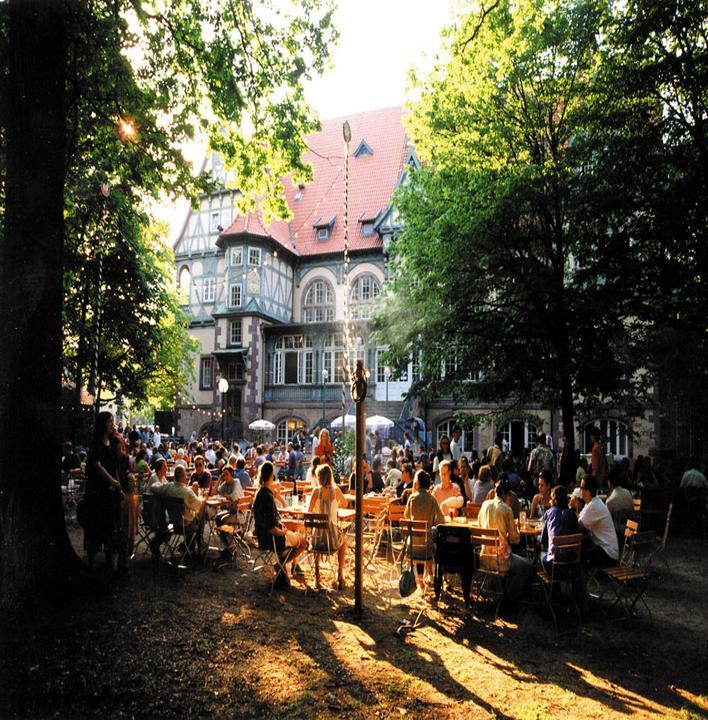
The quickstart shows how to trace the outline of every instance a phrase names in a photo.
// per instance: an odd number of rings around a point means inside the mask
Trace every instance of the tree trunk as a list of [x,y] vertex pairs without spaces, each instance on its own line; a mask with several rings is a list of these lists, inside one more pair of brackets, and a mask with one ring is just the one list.
[[[17,606],[35,593],[55,589],[77,559],[72,550],[64,523],[60,484],[60,438],[58,434],[58,409],[61,385],[62,277],[65,110],[64,105],[65,57],[63,0],[9,0],[9,67],[6,124],[7,157],[5,231],[0,247],[0,334],[4,345],[0,357],[0,607]],[[20,463],[19,451],[40,442],[43,452],[30,451]]]
[[577,467],[575,460],[575,444],[574,407],[572,383],[570,376],[567,371],[563,370],[561,376],[561,412],[563,428],[563,452],[560,470],[560,481],[567,486],[572,486],[575,481],[575,474]]

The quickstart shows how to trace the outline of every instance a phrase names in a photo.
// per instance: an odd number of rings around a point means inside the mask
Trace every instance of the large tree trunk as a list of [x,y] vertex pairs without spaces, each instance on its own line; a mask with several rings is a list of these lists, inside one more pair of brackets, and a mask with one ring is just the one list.
[[0,335],[3,345],[0,355],[0,606],[7,607],[20,604],[35,591],[55,588],[76,560],[64,524],[60,485],[60,441],[58,434],[58,410],[61,382],[63,203],[65,168],[64,69],[65,63],[63,0],[11,0],[9,8],[8,110],[5,116],[7,151],[5,233],[0,246]]

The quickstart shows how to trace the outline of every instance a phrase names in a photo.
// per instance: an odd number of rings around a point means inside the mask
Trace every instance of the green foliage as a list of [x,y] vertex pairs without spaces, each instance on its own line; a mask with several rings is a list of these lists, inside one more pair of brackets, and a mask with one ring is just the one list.
[[[355,431],[352,429],[348,429],[342,434],[341,434],[334,439],[334,451],[333,468],[336,479],[344,478],[348,479],[349,474],[352,470],[351,463],[355,450]],[[337,433],[337,428],[332,426],[331,430],[332,434]]]
[[[420,357],[420,381],[413,391],[425,395],[450,391],[454,398],[507,403],[512,409],[533,400],[562,406],[564,427],[572,427],[577,412],[600,412],[609,406],[633,415],[651,384],[649,351],[659,276],[666,281],[661,295],[677,291],[676,273],[692,265],[683,234],[703,235],[691,220],[660,218],[655,206],[683,162],[666,165],[674,150],[668,146],[660,93],[648,90],[660,81],[644,73],[632,15],[652,14],[641,1],[621,6],[590,0],[546,2],[494,2],[489,9],[462,17],[448,35],[445,58],[427,78],[419,79],[420,100],[413,104],[408,122],[412,140],[424,165],[397,194],[404,228],[392,251],[392,291],[378,320],[381,338],[391,347],[391,361],[403,366],[414,351]],[[685,202],[688,218],[697,217],[696,190]],[[676,3],[664,25],[676,25],[683,9]],[[618,79],[641,74],[643,87]],[[672,272],[660,272],[667,251]]]
[[[326,0],[303,0],[290,16],[266,3],[182,0],[168,4],[130,0],[116,2],[67,0],[67,169],[65,189],[65,252],[64,359],[67,374],[80,386],[88,382],[121,397],[158,407],[169,407],[190,376],[189,353],[197,350],[188,335],[188,319],[180,309],[173,287],[171,254],[165,247],[166,231],[152,226],[150,208],[159,201],[180,196],[195,197],[214,188],[214,178],[194,173],[182,154],[185,144],[206,135],[237,171],[238,186],[247,205],[258,195],[266,213],[286,214],[278,179],[292,170],[306,177],[309,169],[302,165],[303,136],[317,125],[303,98],[302,81],[323,68],[329,43],[336,37],[331,25],[331,8]],[[93,378],[95,341],[100,323],[98,378]],[[108,200],[99,191],[102,182],[111,186]],[[0,25],[0,38],[4,37],[5,20]]]

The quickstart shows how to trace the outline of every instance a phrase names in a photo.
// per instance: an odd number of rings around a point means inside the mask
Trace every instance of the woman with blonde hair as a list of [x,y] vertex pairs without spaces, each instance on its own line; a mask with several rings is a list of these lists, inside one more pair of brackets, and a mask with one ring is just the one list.
[[333,463],[334,455],[334,449],[328,429],[321,429],[319,437],[319,441],[315,451],[315,455],[320,458],[320,462],[331,465]]
[[340,488],[333,483],[333,475],[331,467],[326,464],[322,464],[317,468],[316,475],[319,486],[313,491],[308,510],[328,517],[328,525],[327,529],[316,530],[312,542],[312,546],[315,553],[315,572],[317,589],[321,588],[320,569],[320,554],[336,552],[338,557],[338,589],[343,590],[345,586],[344,579],[344,570],[346,550],[346,539],[338,524],[337,509],[346,505],[346,501]]

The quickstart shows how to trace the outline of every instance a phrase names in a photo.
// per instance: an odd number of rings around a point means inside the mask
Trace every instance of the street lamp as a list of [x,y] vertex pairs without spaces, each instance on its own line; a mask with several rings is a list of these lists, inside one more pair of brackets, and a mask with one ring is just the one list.
[[222,429],[221,436],[222,444],[225,445],[225,396],[229,389],[229,382],[225,377],[221,377],[219,381],[218,388],[221,395],[222,423]]
[[385,415],[387,419],[391,419],[389,417],[389,380],[391,373],[391,369],[388,365],[384,368],[385,386]]
[[325,385],[328,380],[328,370],[325,368],[323,368],[322,373],[322,414],[323,424],[324,424],[326,408],[325,407]]

